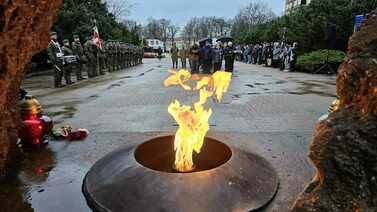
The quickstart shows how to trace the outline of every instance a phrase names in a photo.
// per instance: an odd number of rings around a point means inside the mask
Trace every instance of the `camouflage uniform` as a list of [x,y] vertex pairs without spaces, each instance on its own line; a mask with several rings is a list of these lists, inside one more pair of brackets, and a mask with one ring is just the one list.
[[120,62],[119,60],[120,65],[120,68],[121,70],[125,68],[124,67],[125,62],[124,64],[125,52],[124,43],[120,43],[120,54],[121,52],[120,57]]
[[[52,39],[51,40],[48,46],[47,50],[49,57],[49,58],[52,63],[54,67],[54,86],[55,88],[63,86],[61,84],[61,82],[63,74],[63,62],[64,64],[63,57],[63,53],[58,42]],[[51,32],[51,36],[56,36],[56,32]]]
[[104,75],[105,73],[106,63],[105,65],[106,57],[105,43],[101,40],[102,48],[98,48],[98,65],[99,73],[100,75]]
[[116,45],[116,70],[120,70],[121,69],[120,64],[121,58],[120,60],[121,56],[121,46],[119,42],[117,40]]
[[131,67],[131,57],[132,55],[130,45],[127,44],[126,57],[126,61],[127,67]]
[[125,43],[124,46],[124,59],[123,64],[124,62],[124,67],[126,68],[130,67],[128,65],[127,59],[128,61],[129,54],[128,56],[129,52],[129,49],[128,44]]
[[111,53],[112,51],[112,62],[111,60],[112,71],[116,71],[117,69],[115,68],[117,68],[116,64],[117,60],[117,53],[116,44],[113,40],[111,47],[112,49]]
[[91,38],[87,40],[84,45],[84,52],[88,60],[88,75],[89,77],[93,77],[97,76],[97,48],[95,44]]
[[[77,80],[83,80],[82,73],[84,63],[88,62],[87,61],[86,57],[84,54],[84,50],[80,42],[81,41],[73,41],[71,45],[72,50],[74,55],[76,56],[78,61],[77,60],[76,67],[76,74]],[[75,34],[74,39],[76,39],[79,37],[76,35]]]
[[175,43],[171,49],[171,56],[173,65],[173,69],[178,69],[178,49],[175,45]]
[[[72,70],[73,68],[73,64],[65,63],[64,64],[64,77],[67,85],[68,84],[72,84],[71,75]],[[69,41],[70,40],[66,39],[64,40],[63,41],[64,46],[63,44],[62,50],[64,54],[64,56],[74,56],[72,50],[71,51]]]
[[113,68],[113,44],[111,40],[110,40],[106,42],[106,46],[107,58],[107,64],[108,70],[109,72],[113,72],[114,71]]
[[144,63],[142,62],[144,55],[144,49],[141,47],[139,47],[139,64],[140,64]]
[[134,66],[135,54],[135,49],[133,45],[130,45],[130,66]]

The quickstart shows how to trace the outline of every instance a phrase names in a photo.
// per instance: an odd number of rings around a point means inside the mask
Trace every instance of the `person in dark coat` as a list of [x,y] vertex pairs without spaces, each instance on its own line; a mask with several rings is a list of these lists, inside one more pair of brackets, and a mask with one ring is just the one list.
[[252,64],[253,58],[252,59],[253,50],[254,46],[253,45],[249,45],[249,49],[247,57],[248,59],[247,63],[250,64]]
[[162,59],[162,50],[160,46],[157,51],[159,61],[160,60]]
[[266,47],[265,53],[266,59],[265,64],[267,67],[271,67],[272,66],[273,56],[273,49],[272,44],[270,44],[268,43]]
[[233,72],[234,68],[235,52],[235,50],[233,46],[232,42],[229,42],[224,49],[224,53],[225,67],[225,71],[228,72]]
[[216,44],[216,48],[212,51],[214,51],[214,72],[219,71],[221,70],[223,57],[223,51],[220,44],[218,44],[220,43]]
[[202,63],[203,73],[206,74],[210,74],[211,72],[213,60],[213,51],[209,42],[207,42],[205,46],[202,49]]
[[262,53],[263,49],[263,47],[260,43],[258,46],[257,53],[257,64],[260,65],[262,64],[263,58],[262,59],[263,55],[263,51]]

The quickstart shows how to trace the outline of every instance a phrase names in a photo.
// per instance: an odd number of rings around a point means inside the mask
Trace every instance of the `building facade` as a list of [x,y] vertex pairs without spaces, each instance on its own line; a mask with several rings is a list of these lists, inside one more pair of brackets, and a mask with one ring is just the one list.
[[149,47],[155,50],[160,49],[158,48],[164,49],[164,44],[161,40],[155,39],[146,39],[148,47]]
[[286,0],[285,7],[285,13],[286,15],[290,13],[292,11],[298,7],[302,5],[308,5],[310,2],[310,0]]

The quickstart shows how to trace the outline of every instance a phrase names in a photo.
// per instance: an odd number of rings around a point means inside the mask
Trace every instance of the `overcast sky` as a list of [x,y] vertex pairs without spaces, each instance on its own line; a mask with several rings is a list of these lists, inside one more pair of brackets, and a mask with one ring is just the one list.
[[[248,4],[251,0],[129,0],[133,5],[131,11],[130,18],[136,21],[144,24],[149,16],[157,19],[164,18],[170,19],[174,23],[181,26],[185,25],[186,22],[193,17],[210,16],[214,16],[228,18],[234,17],[237,13],[239,9]],[[284,2],[286,0],[259,0],[267,3],[268,6],[279,16],[283,14]]]

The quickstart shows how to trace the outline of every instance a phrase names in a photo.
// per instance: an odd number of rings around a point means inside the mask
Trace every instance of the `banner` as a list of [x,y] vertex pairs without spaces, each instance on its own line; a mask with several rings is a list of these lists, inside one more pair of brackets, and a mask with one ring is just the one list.
[[102,45],[100,39],[98,28],[97,26],[94,26],[93,31],[93,41],[99,49],[102,49]]
[[364,15],[359,15],[355,16],[355,24],[354,31],[357,32],[355,31],[360,31],[361,26],[364,18]]

